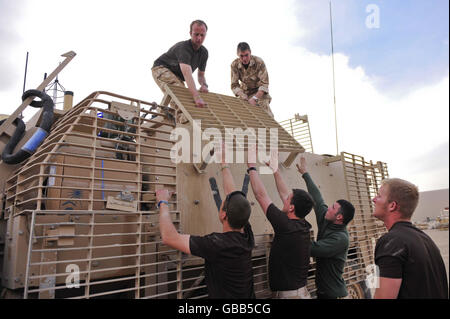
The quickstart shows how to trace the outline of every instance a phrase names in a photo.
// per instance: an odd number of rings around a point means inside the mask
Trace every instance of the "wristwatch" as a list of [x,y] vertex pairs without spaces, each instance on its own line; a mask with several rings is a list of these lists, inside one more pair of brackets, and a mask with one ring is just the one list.
[[249,167],[247,170],[247,174],[250,174],[250,171],[254,170],[257,171],[256,167]]

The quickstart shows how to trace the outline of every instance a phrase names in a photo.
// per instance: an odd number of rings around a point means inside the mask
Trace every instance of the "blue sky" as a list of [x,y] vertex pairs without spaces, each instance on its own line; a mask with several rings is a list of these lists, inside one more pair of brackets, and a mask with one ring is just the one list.
[[[335,53],[343,53],[349,57],[349,63],[351,67],[362,66],[367,75],[375,78],[376,87],[386,93],[393,96],[402,96],[423,85],[435,83],[448,74],[449,64],[449,0],[443,0],[338,0],[332,1],[334,48]],[[297,6],[297,16],[303,26],[312,26],[310,34],[298,40],[298,45],[305,47],[310,51],[322,54],[330,54],[329,0],[317,0],[305,7]],[[371,15],[374,11],[366,12],[366,7],[372,3],[379,7],[379,28],[367,28],[365,23],[367,16]]]

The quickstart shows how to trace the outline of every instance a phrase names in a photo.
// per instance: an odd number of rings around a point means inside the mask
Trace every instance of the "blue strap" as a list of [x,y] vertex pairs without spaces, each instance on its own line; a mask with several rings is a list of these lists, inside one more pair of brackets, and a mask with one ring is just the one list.
[[162,200],[158,202],[157,207],[159,210],[161,203],[166,203],[164,204],[169,205],[168,201],[164,200]]

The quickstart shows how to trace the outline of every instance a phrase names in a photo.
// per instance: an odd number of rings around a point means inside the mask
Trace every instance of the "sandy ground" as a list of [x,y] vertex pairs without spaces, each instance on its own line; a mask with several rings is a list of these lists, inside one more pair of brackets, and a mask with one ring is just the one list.
[[428,234],[433,240],[439,248],[446,267],[447,273],[447,278],[449,278],[449,232],[448,230],[444,231],[434,229],[432,230],[424,230],[424,232]]

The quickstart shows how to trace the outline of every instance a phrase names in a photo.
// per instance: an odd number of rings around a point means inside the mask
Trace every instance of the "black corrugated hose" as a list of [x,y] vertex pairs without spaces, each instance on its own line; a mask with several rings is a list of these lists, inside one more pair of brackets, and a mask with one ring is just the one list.
[[[17,164],[22,162],[33,154],[50,132],[51,126],[53,123],[54,115],[53,111],[54,105],[53,100],[44,92],[37,90],[27,90],[22,96],[23,101],[30,97],[39,97],[42,101],[33,101],[29,104],[33,107],[43,107],[42,121],[39,127],[30,139],[23,145],[21,149],[14,154],[12,154],[17,144],[23,137],[25,130],[25,123],[19,118],[15,119],[16,129],[13,135],[4,149],[2,153],[2,159],[5,164]],[[4,120],[0,122],[1,125]]]

